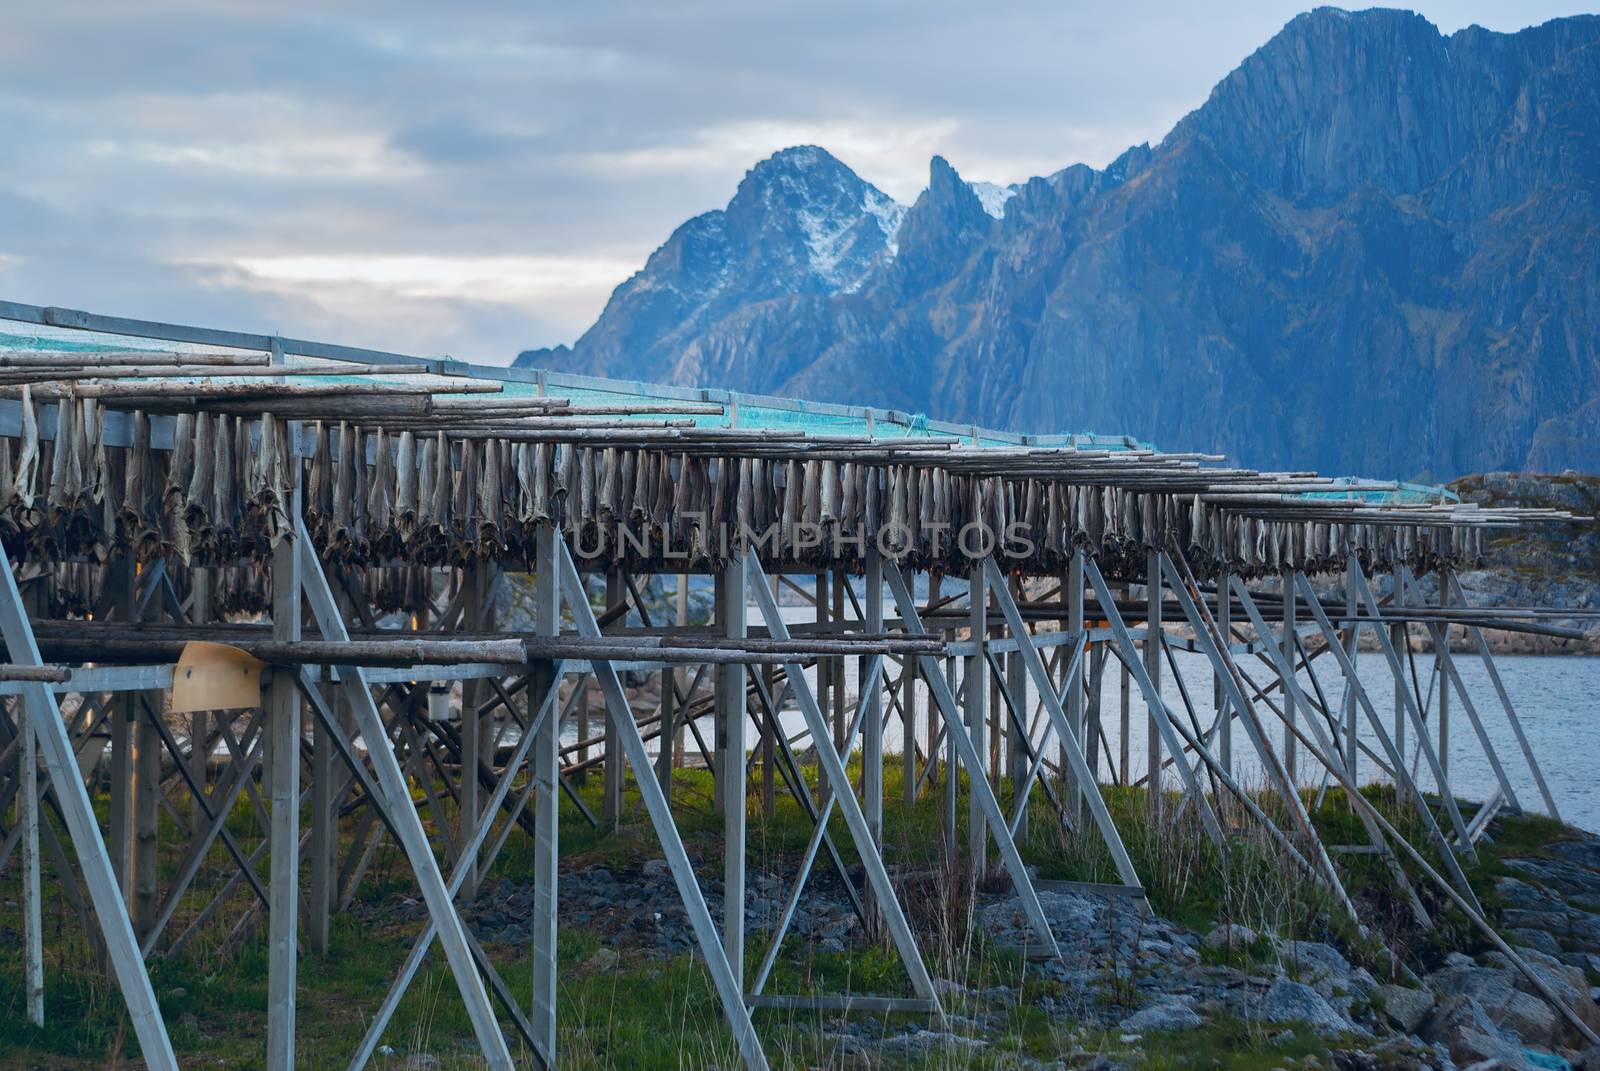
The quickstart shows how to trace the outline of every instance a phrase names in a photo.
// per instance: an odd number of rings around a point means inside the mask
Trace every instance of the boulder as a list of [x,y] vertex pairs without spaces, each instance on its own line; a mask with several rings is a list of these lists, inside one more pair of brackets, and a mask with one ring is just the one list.
[[[1531,970],[1592,1029],[1600,1029],[1600,1008],[1591,996],[1587,978],[1582,970],[1559,959],[1554,955],[1532,949],[1518,949],[1519,955]],[[1512,983],[1517,989],[1538,999],[1544,999],[1535,984],[1520,970],[1512,969]],[[1509,961],[1496,952],[1489,957],[1510,967]]]
[[1250,927],[1236,923],[1226,923],[1213,928],[1202,941],[1206,948],[1217,950],[1228,950],[1250,945],[1259,940],[1260,934]]
[[1512,858],[1504,860],[1505,865],[1533,879],[1546,887],[1571,895],[1600,896],[1600,873],[1581,864],[1559,859],[1527,858]]
[[585,966],[594,972],[604,972],[613,970],[620,964],[621,958],[620,954],[612,948],[602,946],[593,953],[585,962]]
[[1487,1061],[1517,1071],[1531,1071],[1520,1042],[1491,1020],[1483,1006],[1473,996],[1455,995],[1442,1001],[1426,1023],[1422,1035],[1427,1040],[1442,1043],[1457,1066],[1468,1067]]
[[1402,1033],[1412,1034],[1417,1032],[1436,1003],[1435,995],[1429,990],[1385,984],[1374,987],[1371,993],[1372,1001],[1379,1007],[1384,1018]]
[[1277,943],[1278,954],[1287,967],[1291,965],[1328,974],[1348,975],[1352,969],[1350,964],[1336,948],[1324,942],[1298,941],[1281,941]]
[[1561,911],[1563,904],[1545,890],[1516,878],[1505,876],[1496,880],[1494,887],[1495,892],[1504,902],[1508,908],[1532,911]]
[[1140,1034],[1197,1028],[1201,1023],[1199,1015],[1189,1006],[1174,1001],[1145,1008],[1122,1019],[1118,1028],[1127,1033]]
[[1518,989],[1516,983],[1521,973],[1503,967],[1454,966],[1428,976],[1429,986],[1442,998],[1448,996],[1472,997],[1495,1024],[1512,1032],[1526,1044],[1547,1046],[1555,1042],[1560,1034],[1560,1022],[1554,1009],[1543,1000]]
[[1354,1027],[1346,1020],[1319,994],[1309,986],[1286,979],[1279,979],[1264,993],[1255,1012],[1256,1019],[1270,1023],[1304,1023],[1323,1033],[1339,1034],[1351,1031]]
[[1504,936],[1507,941],[1522,950],[1531,950],[1559,957],[1563,951],[1557,938],[1549,931],[1523,928],[1513,928],[1505,931]]

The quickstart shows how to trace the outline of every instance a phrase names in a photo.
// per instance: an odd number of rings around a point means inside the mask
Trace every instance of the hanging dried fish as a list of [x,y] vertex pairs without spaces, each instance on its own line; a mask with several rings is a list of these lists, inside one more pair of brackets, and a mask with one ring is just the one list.
[[190,564],[192,550],[191,537],[186,518],[186,487],[192,477],[195,443],[194,432],[195,414],[181,412],[174,420],[174,447],[166,475],[162,508],[163,519],[171,535],[171,543],[181,562],[186,565]]
[[13,512],[19,527],[30,528],[38,521],[34,513],[35,487],[40,456],[40,440],[36,414],[29,386],[25,384],[22,388],[20,400],[21,432],[15,477],[12,482]]
[[492,561],[498,557],[501,545],[501,537],[504,530],[501,452],[504,445],[497,439],[488,439],[484,444],[478,499],[479,525],[477,534],[480,554]]
[[396,484],[394,507],[394,522],[399,541],[402,546],[409,543],[416,531],[419,505],[417,451],[414,433],[409,430],[403,430],[399,437],[395,464]]
[[371,475],[365,498],[368,524],[367,535],[374,553],[380,558],[388,557],[398,549],[393,533],[393,465],[386,431],[379,425],[371,434],[370,438],[373,460]]

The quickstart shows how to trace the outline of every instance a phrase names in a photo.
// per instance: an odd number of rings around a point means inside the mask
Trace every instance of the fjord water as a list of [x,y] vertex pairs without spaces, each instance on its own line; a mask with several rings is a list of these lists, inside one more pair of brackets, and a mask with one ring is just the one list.
[[[1574,656],[1497,655],[1494,664],[1563,820],[1585,829],[1600,832],[1600,789],[1596,782],[1596,715],[1600,708],[1600,657]],[[1543,813],[1544,803],[1482,659],[1476,652],[1456,651],[1452,660],[1522,808]],[[1451,688],[1448,727],[1448,771],[1458,797],[1479,801],[1491,796],[1499,784],[1457,691]],[[1394,677],[1381,653],[1362,652],[1357,659],[1358,676],[1387,730],[1394,732]],[[1423,698],[1433,697],[1427,719],[1430,741],[1438,746],[1437,691],[1442,685],[1433,675],[1433,655],[1422,652],[1413,656]],[[1342,678],[1329,655],[1314,662],[1322,689],[1336,709],[1342,709]],[[1425,759],[1419,756],[1415,731],[1406,725],[1406,760],[1426,791],[1433,785]],[[1209,670],[1201,655],[1176,654],[1189,681],[1209,681]],[[1376,735],[1358,710],[1360,741],[1381,752]],[[1190,682],[1190,695],[1203,715],[1210,709],[1211,689],[1207,682],[1202,696]],[[1283,726],[1269,711],[1263,710],[1274,742],[1282,743]],[[1181,711],[1181,701],[1174,683],[1163,680],[1163,697]],[[1362,755],[1361,781],[1380,780],[1371,760]],[[1143,755],[1143,723],[1135,718],[1135,755]],[[1244,755],[1250,748],[1235,725],[1235,754]],[[1246,669],[1259,684],[1267,681],[1260,663]],[[1309,783],[1313,765],[1302,759],[1300,783]],[[1114,684],[1105,716],[1118,706]],[[1302,688],[1312,695],[1309,676],[1301,671]],[[1136,697],[1130,705],[1143,714],[1143,706]],[[1242,766],[1259,777],[1259,766]],[[1407,662],[1407,684],[1411,684],[1411,665]]]
[[[1600,786],[1597,782],[1597,732],[1600,728],[1600,657],[1576,656],[1497,655],[1493,661],[1564,821],[1600,833]],[[1453,661],[1523,810],[1544,813],[1544,803],[1480,655],[1458,650]],[[1492,795],[1498,783],[1459,694],[1452,688],[1449,705],[1447,770],[1459,798],[1480,801]],[[1393,734],[1396,702],[1393,676],[1382,653],[1363,651],[1357,655],[1358,676],[1386,730]],[[1173,651],[1202,728],[1210,728],[1214,714],[1211,668],[1204,655]],[[1100,712],[1113,755],[1099,757],[1102,780],[1115,780],[1111,762],[1119,749],[1120,703],[1118,664],[1112,659],[1104,673]],[[1146,768],[1147,712],[1136,682],[1130,682],[1128,750],[1134,780],[1143,777]],[[1437,681],[1431,652],[1412,655],[1422,696],[1429,706],[1426,722],[1430,742],[1438,746]],[[1233,728],[1235,775],[1248,787],[1265,785],[1264,773],[1238,721]],[[1331,656],[1324,655],[1313,662],[1322,691],[1336,711],[1343,711],[1343,680]],[[1425,792],[1435,788],[1426,760],[1418,752],[1416,732],[1406,716],[1406,760]],[[1187,723],[1183,697],[1169,665],[1164,664],[1161,683],[1164,701]],[[930,700],[925,685],[918,685],[916,739],[921,750],[927,747]],[[885,751],[900,753],[905,734],[887,704]],[[1314,788],[1322,783],[1319,766],[1301,753],[1297,783]],[[1283,747],[1284,726],[1267,707],[1257,706],[1274,746]],[[1363,713],[1358,708],[1359,740],[1381,755],[1381,745]],[[847,658],[846,689],[850,711],[854,711],[858,666]],[[1253,682],[1265,686],[1271,674],[1259,661],[1240,663]],[[1362,783],[1386,780],[1364,753],[1358,771]],[[803,728],[802,717],[791,709],[781,719],[791,736]],[[1305,695],[1316,697],[1310,677],[1304,670],[1298,676]],[[1177,791],[1178,779],[1169,767],[1163,784]],[[786,618],[803,619],[800,608],[784,607]],[[1030,719],[1038,702],[1030,686]],[[1412,661],[1406,661],[1406,682],[1411,685]],[[708,718],[701,731],[712,731]],[[805,674],[815,684],[814,669]]]
[[[1600,786],[1597,782],[1596,715],[1600,710],[1600,656],[1497,656],[1494,663],[1563,819],[1589,831],[1600,831]],[[1480,657],[1457,653],[1453,659],[1523,808],[1543,811],[1542,803]],[[1459,794],[1481,800],[1493,792],[1497,781],[1456,695],[1452,695],[1450,736],[1451,775]],[[1426,660],[1418,668],[1426,673]]]

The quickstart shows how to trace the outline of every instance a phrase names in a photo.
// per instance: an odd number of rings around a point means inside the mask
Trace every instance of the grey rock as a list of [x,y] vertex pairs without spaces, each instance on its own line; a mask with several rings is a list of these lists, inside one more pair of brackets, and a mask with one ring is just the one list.
[[1537,930],[1521,928],[1506,929],[1503,935],[1507,941],[1523,950],[1535,951],[1554,956],[1561,956],[1562,949],[1556,937],[1547,930]]
[[1353,1025],[1337,1013],[1322,996],[1309,986],[1286,979],[1280,979],[1271,986],[1262,997],[1255,1014],[1259,1020],[1271,1023],[1304,1023],[1324,1033],[1337,1034],[1350,1031]]
[[1534,879],[1542,885],[1565,894],[1600,895],[1600,873],[1581,864],[1561,859],[1531,858],[1511,858],[1504,860],[1505,865]]
[[1500,922],[1507,928],[1544,930],[1556,934],[1564,933],[1571,928],[1572,920],[1566,908],[1548,907],[1535,910],[1516,908],[1508,908],[1499,913]]
[[1519,879],[1507,876],[1496,879],[1494,888],[1497,895],[1503,900],[1507,908],[1537,911],[1561,910],[1562,904],[1545,890]]
[[983,1041],[950,1032],[915,1029],[907,1033],[886,1039],[882,1046],[885,1050],[902,1052],[914,1056],[941,1053],[971,1053],[982,1049],[986,1045]]
[[1250,927],[1236,923],[1226,923],[1212,929],[1205,937],[1203,943],[1208,949],[1221,950],[1250,945],[1259,940],[1260,934]]
[[1495,1023],[1475,998],[1458,994],[1442,1002],[1424,1027],[1423,1037],[1444,1044],[1451,1058],[1459,1065],[1471,1066],[1484,1061],[1498,1061],[1501,1066],[1519,1071],[1530,1071],[1520,1041]]
[[1462,996],[1472,998],[1495,1024],[1512,1032],[1524,1042],[1531,1045],[1548,1045],[1554,1041],[1557,1033],[1557,1017],[1553,1009],[1543,1001],[1516,988],[1516,973],[1506,968],[1473,966],[1469,967],[1449,967],[1428,977],[1429,986],[1440,996]]
[[1201,1018],[1194,1010],[1185,1004],[1173,1002],[1147,1007],[1124,1018],[1119,1023],[1119,1028],[1124,1032],[1139,1034],[1196,1028],[1201,1024]]
[[1375,1004],[1380,1006],[1384,1017],[1398,1029],[1407,1034],[1416,1032],[1426,1019],[1435,1004],[1435,995],[1429,990],[1385,984],[1374,987],[1370,994]]
[[[1547,953],[1531,949],[1522,949],[1518,951],[1523,961],[1557,997],[1578,1014],[1581,1019],[1593,1029],[1600,1028],[1600,1006],[1596,1005],[1583,971]],[[1512,969],[1511,981],[1519,990],[1542,1001],[1546,999],[1537,986],[1522,971]],[[1510,966],[1509,962],[1497,952],[1491,954],[1491,958]]]
[[1331,997],[1341,992],[1348,993],[1351,989],[1351,966],[1338,950],[1324,943],[1304,941],[1278,941],[1277,949],[1280,962],[1286,974],[1308,984],[1324,997]]
[[1563,859],[1594,871],[1600,871],[1600,838],[1590,838],[1582,840],[1562,842],[1546,846],[1546,851]]
[[595,951],[584,963],[590,969],[598,972],[613,971],[620,963],[621,957],[619,953],[612,948],[603,946]]

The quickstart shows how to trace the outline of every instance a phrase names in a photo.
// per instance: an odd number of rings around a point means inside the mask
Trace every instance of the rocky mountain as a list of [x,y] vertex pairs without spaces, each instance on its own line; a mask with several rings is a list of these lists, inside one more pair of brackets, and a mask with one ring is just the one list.
[[904,210],[817,147],[787,150],[754,167],[726,209],[686,222],[612,298],[599,320],[572,348],[522,353],[518,363],[902,408],[1025,431],[1090,430],[1138,435],[1169,449],[1220,450],[1250,465],[1441,479],[1472,471],[1600,467],[1600,17],[1567,18],[1507,35],[1472,27],[1446,37],[1413,13],[1320,9],[1298,17],[1229,75],[1155,147],[1134,146],[1104,170],[1079,165],[1008,188],[966,183],[942,157],[932,161],[928,188]]

